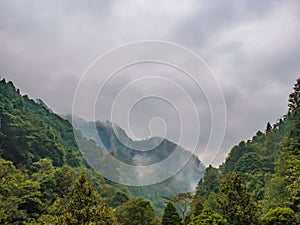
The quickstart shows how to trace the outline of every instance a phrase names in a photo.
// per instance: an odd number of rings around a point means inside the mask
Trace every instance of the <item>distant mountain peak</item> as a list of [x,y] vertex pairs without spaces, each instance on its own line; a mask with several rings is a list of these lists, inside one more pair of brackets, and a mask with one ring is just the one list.
[[[94,140],[98,146],[103,147],[109,152],[113,152],[115,157],[122,162],[133,165],[146,166],[158,163],[163,161],[172,155],[176,149],[177,154],[173,157],[181,157],[175,162],[180,164],[184,162],[183,158],[188,160],[182,165],[182,169],[175,174],[175,178],[187,184],[192,190],[204,173],[205,167],[196,155],[173,142],[165,138],[155,136],[139,140],[132,140],[120,126],[107,120],[103,122],[99,121],[94,122],[88,121],[78,118],[72,118],[71,114],[65,117],[73,124],[74,128],[80,130],[85,138]],[[168,167],[168,163],[164,166]]]

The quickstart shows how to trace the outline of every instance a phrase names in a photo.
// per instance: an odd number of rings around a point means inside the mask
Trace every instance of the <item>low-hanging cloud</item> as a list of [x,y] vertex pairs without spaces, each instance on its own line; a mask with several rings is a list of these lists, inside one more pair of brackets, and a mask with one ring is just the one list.
[[[212,69],[224,93],[228,117],[227,130],[221,151],[217,158],[212,161],[210,153],[199,155],[205,163],[220,164],[232,146],[241,140],[250,138],[258,129],[263,130],[267,121],[274,122],[287,111],[287,98],[300,71],[300,15],[300,2],[296,0],[282,1],[199,1],[193,0],[183,1],[135,1],[131,0],[101,1],[35,1],[27,0],[23,1],[5,0],[0,2],[0,76],[13,81],[20,90],[34,98],[42,98],[55,112],[66,114],[71,112],[73,98],[77,84],[87,66],[97,57],[111,49],[128,42],[149,39],[154,39],[174,42],[188,47],[204,59]],[[203,119],[210,116],[205,96],[198,93],[193,85],[179,74],[164,70],[162,75],[174,79],[187,89],[195,101]],[[105,94],[107,100],[103,102],[103,108],[110,104],[121,85],[136,78],[131,74],[124,74],[123,79],[111,85]],[[210,124],[209,120],[202,119],[203,133],[199,140],[206,141]],[[145,124],[133,123],[136,131],[146,129]],[[142,107],[138,111],[137,119],[142,119],[143,112]],[[132,71],[140,72],[152,68],[142,67]],[[149,113],[159,111],[157,108],[145,109]],[[170,121],[177,119],[170,109]],[[97,119],[105,120],[108,115],[104,114]],[[176,136],[176,126],[173,126],[174,136]],[[188,142],[184,147],[189,149]],[[183,102],[179,95],[178,101]],[[158,72],[154,68],[152,72]]]

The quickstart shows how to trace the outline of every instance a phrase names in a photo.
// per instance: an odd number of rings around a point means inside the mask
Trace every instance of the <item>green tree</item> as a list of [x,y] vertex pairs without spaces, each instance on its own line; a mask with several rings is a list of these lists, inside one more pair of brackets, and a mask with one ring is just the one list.
[[116,220],[111,209],[103,204],[98,194],[89,182],[87,181],[85,173],[82,173],[79,179],[70,190],[69,194],[63,198],[58,198],[52,207],[54,212],[57,217],[55,220],[55,224],[62,224],[71,225],[84,224],[93,225],[91,224],[110,225],[117,224]]
[[286,206],[285,205],[286,200],[287,202],[288,197],[288,193],[284,177],[280,176],[277,175],[279,174],[275,174],[267,183],[265,189],[265,191],[263,203],[263,208],[264,212],[268,212],[269,209]]
[[[252,152],[254,151],[254,147],[247,142],[241,141],[238,146],[234,146],[231,150],[226,160],[226,162],[222,168],[224,174],[230,174],[234,169],[235,165],[238,161],[245,153]],[[262,142],[264,138],[264,134],[260,131],[254,136],[253,141]]]
[[196,188],[196,196],[207,197],[211,192],[218,193],[219,189],[220,181],[220,175],[219,170],[209,165],[206,169],[205,174],[203,179],[200,179],[200,180]]
[[209,208],[210,208],[215,211],[219,211],[218,198],[218,194],[214,193],[213,191],[212,194],[211,192],[205,200],[203,204],[204,207]]
[[199,203],[201,202],[197,201],[192,202],[194,201],[192,200],[197,200],[195,198],[200,196],[193,196],[191,192],[186,192],[184,193],[180,193],[171,198],[165,197],[164,198],[171,202],[172,202],[180,216],[182,218],[183,224],[187,224],[190,222],[190,218],[191,218],[193,209],[198,210],[198,207],[201,207]]
[[56,191],[56,187],[57,185],[54,176],[55,169],[52,164],[51,160],[47,159],[42,159],[37,162],[33,163],[30,168],[31,179],[39,183],[40,187],[41,194],[41,198],[43,203],[43,211],[45,211],[47,207],[49,207],[55,200],[57,196]]
[[6,225],[7,223],[8,225],[7,220],[8,215],[5,213],[4,209],[1,208],[0,211],[0,222]]
[[257,201],[263,200],[265,197],[265,190],[266,180],[269,179],[270,175],[271,174],[265,174],[261,172],[256,172],[258,173],[252,174],[248,173],[244,175],[244,180],[248,193]]
[[263,218],[263,225],[295,225],[299,224],[297,221],[296,216],[293,210],[289,208],[277,208],[269,211]]
[[296,108],[292,114],[293,122],[293,127],[285,138],[282,144],[282,150],[278,164],[276,168],[276,174],[284,179],[284,182],[287,192],[288,201],[285,204],[296,212],[300,212],[300,156],[299,152],[300,146],[300,108]]
[[272,129],[272,127],[270,123],[268,121],[266,128],[266,133],[270,132]]
[[67,195],[69,189],[73,186],[76,181],[77,176],[77,172],[75,168],[72,168],[66,165],[65,166],[57,168],[55,170],[54,176],[56,185],[55,190],[56,193],[58,197],[62,197],[66,195]]
[[234,170],[236,172],[242,174],[249,173],[254,174],[252,173],[262,172],[262,165],[261,160],[257,153],[255,152],[248,152],[250,153],[246,153],[242,156],[240,158],[235,165]]
[[185,221],[187,216],[189,215],[191,207],[190,208],[193,199],[193,195],[189,192],[185,192],[187,193],[180,193],[176,195],[172,198],[170,199],[172,203],[173,203],[180,215],[183,220],[184,221]]
[[21,224],[28,220],[37,218],[39,213],[41,213],[41,202],[40,198],[41,194],[39,190],[39,183],[31,181],[28,176],[22,173],[14,167],[11,161],[6,161],[0,158],[0,220],[0,224]]
[[193,218],[189,225],[227,225],[227,223],[225,219],[218,213],[214,212],[210,209],[204,209],[201,214]]
[[295,85],[294,86],[294,90],[289,96],[289,101],[288,99],[289,104],[288,102],[289,110],[292,112],[293,111],[300,106],[300,78],[298,78]]
[[245,187],[242,183],[240,176],[236,174],[232,174],[221,184],[220,189],[221,194],[219,198],[219,206],[222,213],[224,217],[228,222],[229,224],[234,225],[239,225],[244,224],[253,225],[258,224],[257,217],[257,205],[251,197],[247,192]]
[[154,222],[155,213],[154,215],[154,209],[149,201],[141,198],[134,198],[136,199],[131,199],[124,204],[117,208],[117,212],[116,213],[118,220],[121,224],[128,225],[152,225]]
[[194,195],[190,206],[191,208],[191,214],[195,216],[200,214],[204,207],[203,204],[203,200],[204,202],[203,198],[196,195]]
[[118,192],[115,192],[111,199],[109,201],[109,206],[114,207],[115,207],[119,206],[123,204],[129,200],[128,196],[124,193],[120,191],[116,191]]
[[177,211],[174,205],[170,202],[168,202],[164,210],[164,215],[163,213],[162,221],[161,225],[180,225],[182,224],[181,221],[182,220],[177,212]]

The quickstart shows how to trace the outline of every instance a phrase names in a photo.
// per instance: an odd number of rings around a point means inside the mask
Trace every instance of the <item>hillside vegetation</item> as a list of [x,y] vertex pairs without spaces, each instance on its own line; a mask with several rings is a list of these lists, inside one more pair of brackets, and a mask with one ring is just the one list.
[[[251,140],[241,142],[236,146],[232,148],[224,163],[218,169],[211,166],[207,167],[205,177],[199,181],[194,198],[199,198],[203,207],[221,216],[229,224],[299,224],[300,206],[300,79],[298,79],[294,87],[294,91],[290,94],[288,103],[289,107],[288,113],[281,118],[274,124],[267,123],[265,131],[258,131]],[[193,220],[197,220],[198,215]],[[202,215],[206,211],[202,211]]]
[[[76,144],[72,125],[66,120],[58,116],[42,104],[21,95],[11,82],[0,81],[0,188],[0,224],[122,224],[126,225],[167,224],[173,225],[182,224],[194,225],[203,224],[226,225],[277,225],[281,224],[296,225],[300,223],[300,79],[298,79],[290,96],[288,103],[289,109],[287,113],[274,124],[267,123],[265,131],[258,131],[251,140],[241,142],[231,150],[225,161],[219,168],[207,167],[203,179],[199,173],[199,182],[193,193],[188,190],[177,194],[172,186],[180,183],[176,178],[168,183],[162,183],[155,186],[148,186],[143,189],[123,186],[107,181],[90,167],[82,156]],[[85,148],[97,151],[101,148],[95,141],[87,139],[77,131]],[[121,149],[110,149],[122,155]],[[156,212],[165,207],[161,216]],[[99,162],[105,162],[105,154]],[[152,199],[153,203],[143,197]],[[112,143],[107,141],[107,145]]]
[[[130,201],[137,201],[144,205],[148,203],[149,207],[140,211],[153,212],[149,217],[152,221],[154,217],[154,209],[149,200],[129,198],[130,194],[126,187],[115,184],[108,184],[102,176],[92,170],[81,155],[74,138],[73,127],[68,121],[58,116],[42,104],[37,103],[26,96],[21,96],[19,91],[12,83],[1,80],[0,85],[0,159],[0,224],[96,224],[114,224],[118,224],[117,220],[122,221],[124,216],[127,212],[127,208],[120,210],[126,202],[128,209],[135,210],[136,206]],[[99,150],[95,143],[82,137],[82,144],[95,150]],[[118,208],[118,212],[112,212]]]

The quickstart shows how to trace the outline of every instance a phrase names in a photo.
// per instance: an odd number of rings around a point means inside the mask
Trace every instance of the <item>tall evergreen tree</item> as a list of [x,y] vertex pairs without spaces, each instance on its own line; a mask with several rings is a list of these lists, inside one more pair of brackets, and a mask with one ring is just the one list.
[[266,133],[270,132],[272,129],[272,124],[271,126],[270,122],[268,122],[266,128]]
[[168,202],[164,210],[164,215],[163,213],[162,221],[161,225],[180,225],[182,224],[181,221],[182,220],[177,212],[177,211],[174,205],[170,202]]
[[294,86],[294,90],[289,96],[289,101],[288,99],[289,103],[288,105],[289,107],[289,111],[292,112],[297,108],[300,106],[300,78],[298,78],[295,85]]

